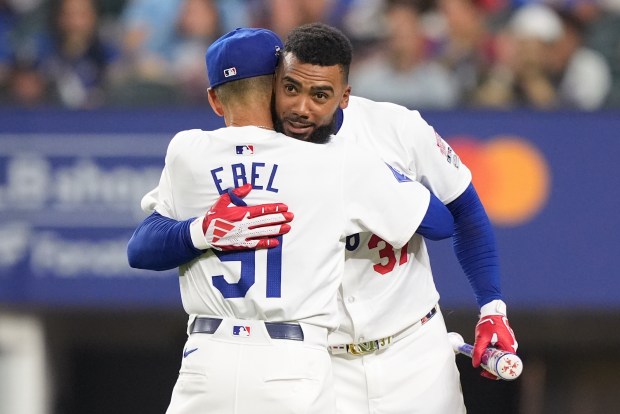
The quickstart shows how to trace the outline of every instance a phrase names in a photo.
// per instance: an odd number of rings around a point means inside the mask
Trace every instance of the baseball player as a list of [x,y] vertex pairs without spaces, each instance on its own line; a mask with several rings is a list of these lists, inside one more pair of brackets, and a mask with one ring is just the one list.
[[[193,245],[207,252],[180,267],[180,289],[184,308],[189,315],[187,340],[179,376],[167,412],[171,414],[200,412],[269,413],[297,412],[330,413],[336,410],[326,335],[337,327],[337,294],[343,272],[346,236],[369,231],[398,248],[406,244],[429,211],[431,196],[427,189],[367,151],[344,140],[322,145],[287,138],[273,130],[270,108],[273,75],[282,43],[274,33],[264,29],[237,29],[214,42],[206,52],[210,84],[209,101],[214,111],[225,118],[227,127],[215,131],[189,130],[178,133],[170,142],[158,188],[147,196],[147,202],[162,216],[177,220],[192,220],[189,229]],[[237,239],[245,230],[255,237],[242,223],[261,217],[261,212],[251,206],[261,203],[270,207],[271,215],[277,215],[279,207],[295,211],[295,228],[285,226],[277,246],[262,250],[227,251],[218,247],[218,242],[233,230]],[[436,211],[448,224],[444,237],[452,233],[450,212],[441,205]],[[291,220],[291,213],[284,211],[276,226]]]
[[[479,366],[482,352],[489,344],[514,353],[517,349],[517,343],[508,322],[500,287],[497,253],[491,225],[471,182],[471,173],[445,141],[423,120],[418,112],[388,103],[379,103],[351,96],[347,80],[351,48],[347,38],[337,30],[320,23],[296,28],[288,36],[281,66],[276,77],[276,110],[281,130],[288,135],[314,141],[315,125],[339,124],[338,135],[353,138],[361,146],[372,149],[388,163],[420,181],[448,206],[455,219],[454,249],[474,291],[482,315],[475,330],[474,366]],[[371,233],[362,233],[348,239],[345,275],[341,289],[341,318],[338,331],[329,336],[340,412],[421,413],[457,413],[465,411],[457,370],[441,312],[437,305],[439,295],[434,284],[428,255],[423,238],[416,234],[402,250],[380,241]],[[318,99],[315,92],[323,83],[343,84],[336,98],[327,103]]]
[[[490,223],[471,183],[471,173],[449,146],[416,112],[390,103],[379,103],[351,96],[347,80],[351,46],[346,37],[336,30],[325,25],[316,24],[301,27],[289,33],[281,65],[276,78],[276,110],[282,132],[301,139],[314,140],[313,125],[340,124],[338,135],[353,138],[361,146],[372,149],[389,164],[414,177],[426,186],[449,207],[455,219],[454,249],[470,282],[481,310],[481,318],[475,330],[474,366],[479,366],[481,353],[489,344],[515,353],[518,345],[506,318],[506,307],[502,299],[495,242]],[[456,413],[465,411],[456,366],[441,312],[437,305],[439,295],[434,284],[428,255],[423,238],[416,234],[402,250],[377,240],[376,234],[362,233],[348,239],[345,275],[341,289],[341,318],[338,331],[330,336],[339,408],[339,412],[422,413]],[[330,103],[317,100],[315,92],[324,83],[345,84]]]
[[[294,29],[287,38],[283,59],[277,74],[275,91],[276,97],[277,127],[287,135],[314,142],[323,142],[331,130],[338,132],[333,140],[346,139],[376,152],[389,164],[417,179],[447,204],[455,219],[454,247],[458,259],[471,285],[480,309],[480,319],[475,329],[475,348],[472,364],[478,368],[483,350],[490,345],[512,352],[517,351],[517,343],[506,317],[506,307],[500,290],[498,257],[491,225],[471,181],[471,173],[449,146],[417,112],[394,104],[375,102],[350,95],[347,78],[351,55],[350,42],[337,30],[323,24],[312,24]],[[332,357],[339,413],[460,413],[465,411],[458,373],[441,311],[437,305],[439,295],[435,287],[423,235],[432,239],[421,227],[404,248],[399,249],[369,231],[348,237],[344,277],[339,298],[340,318],[339,329],[329,336]],[[173,266],[195,257],[196,252],[179,245],[175,252],[161,252],[157,259],[162,265]],[[142,236],[146,245],[165,238],[148,223],[144,223]],[[174,225],[163,218],[154,217],[154,221],[165,227]],[[146,268],[159,264],[152,257]],[[323,93],[326,87],[335,91],[328,96]]]

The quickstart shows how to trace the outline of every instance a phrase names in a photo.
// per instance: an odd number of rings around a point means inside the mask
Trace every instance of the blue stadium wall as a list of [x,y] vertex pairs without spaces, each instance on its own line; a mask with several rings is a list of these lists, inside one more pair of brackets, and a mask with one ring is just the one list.
[[[207,109],[115,109],[81,112],[54,110],[35,111],[4,109],[0,112],[0,305],[25,307],[169,309],[181,310],[176,271],[152,272],[129,269],[125,248],[135,225],[145,217],[139,206],[141,196],[158,183],[167,144],[176,131],[193,128],[212,129],[224,124]],[[620,309],[620,275],[614,258],[620,246],[619,185],[616,179],[620,154],[620,115],[616,112],[581,113],[565,112],[469,112],[422,112],[424,116],[449,143],[461,137],[472,138],[481,145],[508,136],[528,145],[541,155],[549,181],[543,201],[527,218],[511,224],[494,223],[501,259],[503,291],[513,311],[551,308],[570,310],[614,311]],[[432,264],[443,305],[455,308],[474,307],[473,294],[453,255],[450,241],[429,242]],[[529,168],[528,160],[515,161],[508,156],[501,169],[517,172]],[[519,186],[513,184],[512,193],[519,194]]]

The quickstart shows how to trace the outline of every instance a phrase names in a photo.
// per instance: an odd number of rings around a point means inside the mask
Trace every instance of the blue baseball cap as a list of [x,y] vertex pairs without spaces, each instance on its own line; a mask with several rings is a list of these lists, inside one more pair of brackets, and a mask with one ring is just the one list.
[[272,31],[260,28],[238,28],[219,38],[208,47],[206,54],[206,62],[210,86],[214,87],[231,81],[275,73],[278,60],[278,52],[283,48],[283,44],[279,37]]

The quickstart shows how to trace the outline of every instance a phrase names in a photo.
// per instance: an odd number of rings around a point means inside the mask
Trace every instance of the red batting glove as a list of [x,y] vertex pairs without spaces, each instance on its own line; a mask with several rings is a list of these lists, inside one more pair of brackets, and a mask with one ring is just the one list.
[[[515,335],[509,324],[506,314],[506,306],[504,302],[500,300],[495,300],[481,307],[481,315],[475,329],[475,339],[472,357],[472,363],[473,367],[479,367],[481,362],[482,355],[487,347],[492,347],[509,352],[516,353],[518,346]],[[481,375],[491,379],[497,379],[499,378],[485,370],[482,370]]]
[[282,203],[276,203],[248,206],[241,200],[253,189],[250,183],[223,193],[215,204],[209,210],[204,217],[197,218],[190,226],[191,237],[196,248],[204,250],[210,248],[223,251],[271,248],[279,245],[277,237],[290,231],[289,223],[294,217],[293,213],[288,212],[288,206]]

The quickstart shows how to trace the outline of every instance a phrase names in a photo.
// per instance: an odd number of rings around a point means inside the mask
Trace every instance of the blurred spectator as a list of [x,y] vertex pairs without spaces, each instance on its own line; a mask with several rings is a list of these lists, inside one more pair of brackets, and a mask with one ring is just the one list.
[[49,81],[39,62],[25,59],[26,60],[13,60],[8,71],[7,81],[1,99],[3,104],[8,104],[13,106],[30,108],[50,104],[58,104],[58,101],[54,99],[55,95],[51,89]]
[[208,82],[203,54],[214,38],[239,26],[263,26],[274,30],[284,38],[292,27],[309,22],[322,21],[340,28],[352,39],[355,51],[350,80],[356,94],[379,100],[393,101],[415,108],[493,107],[504,108],[530,107],[539,109],[570,108],[590,110],[607,107],[620,107],[620,0],[101,0],[0,0],[0,100],[4,103],[13,99],[21,105],[57,104],[73,108],[89,108],[105,105],[151,106],[155,105],[204,104]]
[[44,51],[44,67],[53,82],[53,86],[63,105],[73,108],[90,108],[101,106],[105,100],[104,89],[106,85],[108,72],[118,56],[118,51],[115,46],[102,40],[98,33],[98,17],[96,8],[93,0],[58,0],[52,6],[52,43],[49,51]]
[[208,47],[211,43],[223,34],[220,25],[218,9],[215,0],[184,0],[178,20],[169,63],[171,74],[182,89],[184,99],[190,102],[208,102],[206,91],[209,85],[205,63],[205,54]]
[[385,24],[385,37],[374,54],[351,67],[351,83],[354,94],[379,101],[389,101],[413,108],[450,108],[455,106],[458,101],[458,84],[446,68],[428,58],[426,39],[422,29],[420,14],[415,0],[388,0],[384,14]]
[[16,14],[10,5],[4,0],[0,0],[0,88],[2,88],[6,83],[9,70],[11,57],[13,48],[11,38],[16,26],[17,18]]
[[48,14],[46,0],[0,0],[0,15],[7,11],[12,15],[11,22],[11,36],[14,47],[22,40],[40,33],[46,30],[49,22],[47,18]]
[[111,90],[110,99],[113,104],[169,104],[206,102],[208,83],[205,64],[205,55],[207,47],[223,33],[221,26],[218,4],[216,0],[169,0],[163,1],[133,0],[125,11],[124,18],[127,25],[124,40],[124,68],[120,76],[115,79],[115,87]]
[[156,81],[160,80],[167,81],[169,76],[165,66],[161,63],[170,57],[178,19],[180,13],[183,0],[127,0],[126,6],[121,15],[121,21],[124,31],[122,40],[123,50],[123,58],[129,72],[128,76],[135,76],[139,78]]
[[555,103],[555,88],[548,76],[545,60],[562,34],[562,25],[557,15],[550,9],[543,5],[521,6],[510,21],[509,27],[498,36],[498,60],[484,84],[477,91],[476,102],[483,106],[501,107],[505,108],[519,106],[532,106],[538,108],[551,108]]
[[218,0],[216,1],[220,18],[220,25],[223,33],[226,33],[240,27],[249,27],[252,20],[250,12],[250,7],[249,5],[252,0]]
[[486,82],[478,91],[477,102],[483,106],[512,107],[526,106],[538,109],[571,108],[591,110],[601,107],[610,88],[610,73],[605,61],[598,53],[581,46],[580,30],[567,20],[563,21],[553,9],[540,4],[532,4],[520,7],[511,18],[505,35],[500,38],[503,43],[497,64]]
[[255,27],[267,27],[276,33],[284,40],[289,31],[293,28],[303,24],[320,21],[325,22],[329,21],[333,9],[339,0],[253,0],[251,5],[253,20],[251,25]]
[[380,22],[380,17],[383,11],[384,3],[385,0],[353,0],[344,21],[343,31],[349,34],[352,39],[364,39],[375,38],[382,34],[383,28]]
[[602,54],[609,64],[612,76],[612,87],[607,102],[608,107],[620,108],[620,1],[616,0],[601,0],[597,1],[587,0],[578,0],[570,4],[569,10],[581,21],[584,27],[583,36],[584,44],[588,47]]
[[438,0],[438,6],[439,12],[445,23],[446,34],[439,42],[437,53],[439,61],[453,73],[458,81],[461,103],[467,106],[482,79],[492,66],[496,55],[496,45],[494,35],[487,26],[488,1],[480,0]]
[[549,69],[551,77],[558,82],[558,100],[560,106],[588,110],[598,109],[602,107],[610,91],[612,81],[610,69],[604,57],[598,52],[584,46],[583,41],[584,26],[580,20],[569,11],[561,11],[559,15],[563,25],[563,34],[550,55],[550,65]]
[[[46,13],[41,6],[41,0],[0,0],[0,89],[5,87],[7,82],[9,73],[16,59],[17,54],[23,55],[22,49],[30,49],[35,48],[40,39],[35,39],[47,25],[46,17]],[[33,50],[27,50],[26,55],[33,55]]]

